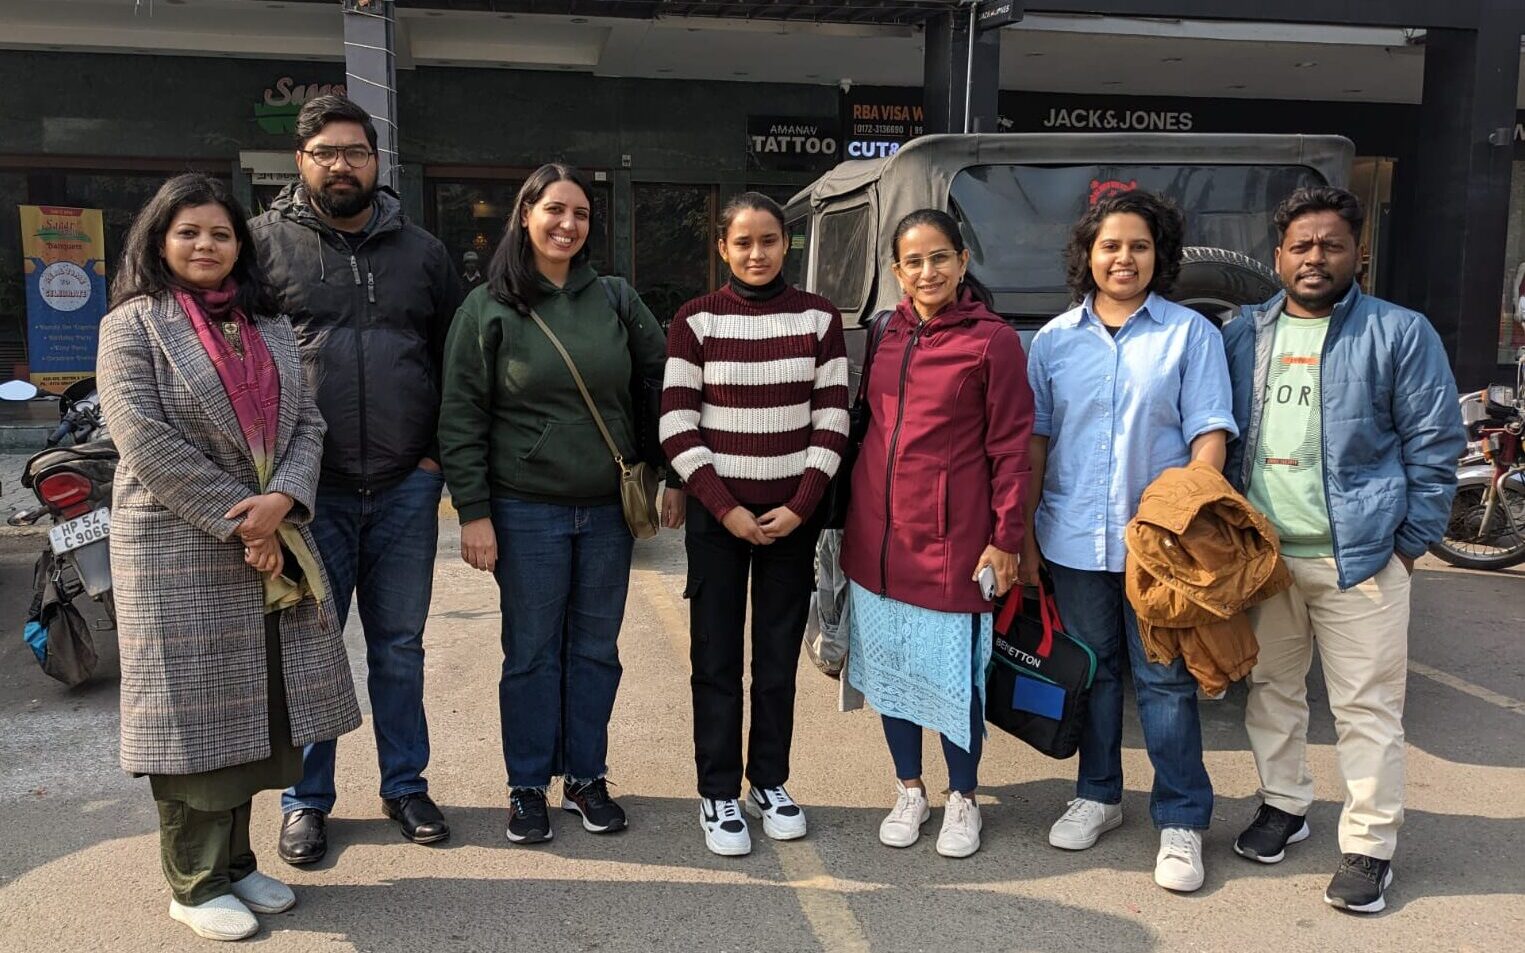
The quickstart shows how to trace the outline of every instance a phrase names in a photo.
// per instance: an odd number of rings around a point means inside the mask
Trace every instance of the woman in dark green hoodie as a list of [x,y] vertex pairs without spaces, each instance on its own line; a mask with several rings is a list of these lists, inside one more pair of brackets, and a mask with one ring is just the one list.
[[484,284],[469,293],[448,334],[439,436],[444,469],[461,522],[462,557],[476,569],[493,572],[500,588],[504,661],[499,687],[503,750],[511,794],[507,837],[514,843],[538,843],[552,838],[545,793],[553,777],[563,777],[562,808],[580,815],[584,829],[600,834],[625,828],[625,812],[609,797],[605,781],[608,725],[621,673],[616,643],[625,606],[633,544],[619,501],[619,471],[562,356],[529,314],[537,314],[567,350],[623,457],[636,458],[632,379],[661,380],[666,346],[660,327],[644,304],[619,278],[600,278],[588,262],[592,212],[589,186],[580,172],[558,163],[539,168],[522,187]]

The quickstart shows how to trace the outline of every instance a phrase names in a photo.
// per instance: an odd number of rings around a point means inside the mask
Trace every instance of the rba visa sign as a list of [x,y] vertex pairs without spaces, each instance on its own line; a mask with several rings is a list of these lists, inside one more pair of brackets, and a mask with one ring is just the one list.
[[254,110],[257,123],[262,131],[276,135],[295,133],[296,119],[302,106],[311,99],[321,95],[332,94],[342,96],[347,96],[347,87],[342,84],[299,84],[291,77],[285,75],[263,91],[262,101],[255,103]]

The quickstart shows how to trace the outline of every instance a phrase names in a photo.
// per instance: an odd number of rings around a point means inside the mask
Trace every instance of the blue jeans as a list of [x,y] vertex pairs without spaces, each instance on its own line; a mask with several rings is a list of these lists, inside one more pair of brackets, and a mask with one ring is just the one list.
[[510,787],[544,789],[556,775],[580,782],[603,777],[607,770],[608,726],[622,672],[617,645],[626,602],[634,542],[619,505],[571,506],[497,498],[490,502],[499,553],[494,573],[500,588],[503,662],[499,693],[504,762]]
[[1123,668],[1130,665],[1146,748],[1155,772],[1150,814],[1156,827],[1209,828],[1214,796],[1204,762],[1196,683],[1180,657],[1168,665],[1148,662],[1139,634],[1136,616],[1126,597],[1123,574],[1077,570],[1049,563],[1060,615],[1068,633],[1091,647],[1097,657],[1097,668],[1079,748],[1079,772],[1075,796],[1107,804],[1120,804],[1123,789],[1122,748]]
[[[439,505],[443,476],[416,468],[401,484],[379,492],[319,488],[311,527],[331,586],[341,628],[346,622],[352,597],[356,600],[366,641],[368,670],[367,687],[380,767],[380,796],[390,799],[428,790],[423,773],[430,759],[430,745],[424,709],[424,653],[422,638],[429,611],[438,535]],[[282,812],[306,808],[331,813],[335,802],[335,740],[311,744],[304,750],[303,780],[282,794]]]

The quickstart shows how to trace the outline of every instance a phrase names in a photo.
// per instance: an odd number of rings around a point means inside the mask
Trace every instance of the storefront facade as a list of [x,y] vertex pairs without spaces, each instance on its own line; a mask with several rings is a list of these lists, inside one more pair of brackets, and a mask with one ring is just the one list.
[[[840,160],[884,155],[921,130],[921,89],[618,78],[571,72],[421,66],[398,73],[402,168],[401,191],[408,214],[440,237],[456,262],[475,251],[484,271],[520,183],[539,163],[554,159],[581,166],[594,182],[593,260],[601,270],[629,276],[659,316],[722,279],[713,222],[727,195],[752,187],[783,200]],[[115,257],[132,216],[167,174],[192,169],[226,177],[254,211],[265,206],[293,174],[291,127],[300,104],[323,91],[343,90],[344,68],[336,62],[91,53],[0,52],[0,77],[13,108],[0,113],[0,275],[0,376],[10,377],[26,359],[17,204],[68,205],[103,209],[108,256]],[[1403,267],[1390,245],[1392,192],[1414,160],[1417,105],[1375,103],[1078,95],[1005,90],[999,100],[1000,132],[1148,130],[1167,132],[1335,133],[1354,140],[1359,157],[1354,184],[1371,209],[1364,282],[1369,289],[1402,299],[1393,278]],[[1503,364],[1525,340],[1515,316],[1525,295],[1525,161],[1517,162],[1507,255],[1508,286],[1500,294],[1498,356]],[[1525,124],[1516,129],[1517,155],[1525,160]]]

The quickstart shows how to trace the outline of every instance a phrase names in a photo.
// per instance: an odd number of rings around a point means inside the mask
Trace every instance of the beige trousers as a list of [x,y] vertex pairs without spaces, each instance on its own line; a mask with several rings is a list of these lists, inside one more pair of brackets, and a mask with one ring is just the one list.
[[1250,674],[1246,726],[1261,782],[1263,802],[1294,815],[1306,814],[1315,796],[1305,754],[1308,723],[1307,677],[1315,644],[1319,651],[1337,734],[1336,752],[1346,791],[1339,827],[1340,851],[1391,860],[1403,817],[1405,740],[1402,717],[1405,698],[1411,579],[1396,555],[1378,575],[1345,592],[1339,590],[1333,558],[1285,558],[1295,585],[1249,611],[1259,645],[1258,661]]

